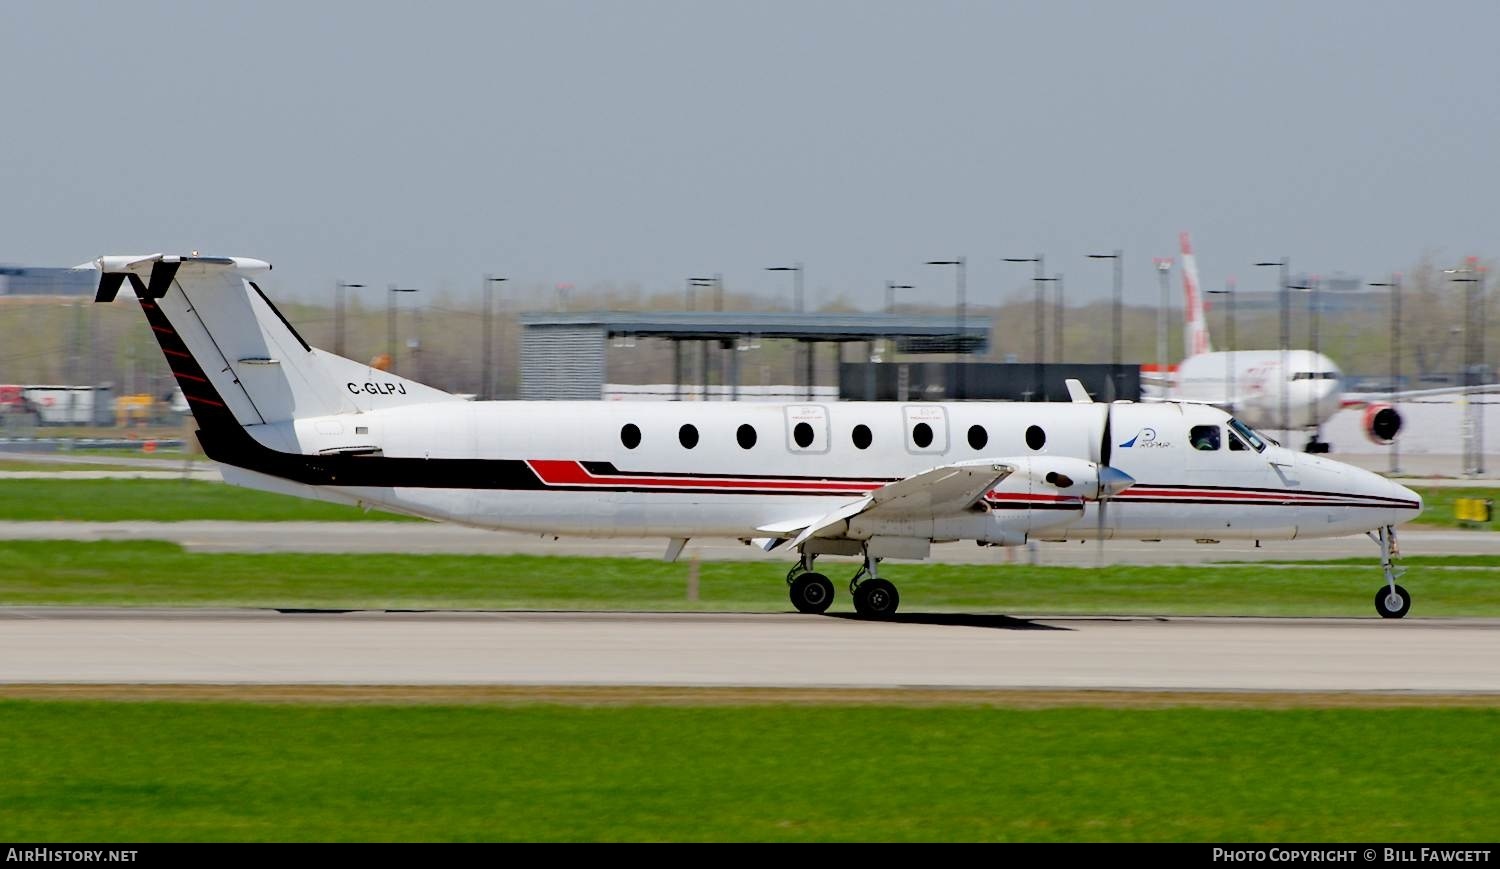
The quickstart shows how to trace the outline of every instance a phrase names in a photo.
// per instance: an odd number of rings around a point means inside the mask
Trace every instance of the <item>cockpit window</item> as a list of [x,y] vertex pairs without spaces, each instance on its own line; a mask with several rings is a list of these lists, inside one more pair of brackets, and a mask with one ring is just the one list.
[[1307,372],[1294,372],[1292,379],[1293,381],[1312,380],[1339,380],[1338,373],[1332,371],[1314,372]]
[[1215,451],[1219,449],[1221,444],[1221,428],[1217,425],[1202,425],[1192,427],[1190,434],[1190,441],[1194,449],[1204,451]]
[[1230,451],[1245,451],[1248,449],[1239,437],[1232,431],[1228,434],[1228,443]]
[[1251,429],[1237,419],[1231,418],[1228,422],[1230,429],[1241,437],[1257,452],[1263,452],[1266,447],[1265,441]]

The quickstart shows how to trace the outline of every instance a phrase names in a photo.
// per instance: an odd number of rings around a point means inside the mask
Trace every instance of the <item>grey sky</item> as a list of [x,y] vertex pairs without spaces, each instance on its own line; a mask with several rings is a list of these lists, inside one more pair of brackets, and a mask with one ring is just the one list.
[[677,290],[688,275],[723,272],[731,288],[786,293],[788,278],[761,269],[802,259],[815,300],[840,292],[874,306],[887,278],[920,285],[922,297],[949,299],[952,274],[921,261],[967,255],[971,298],[986,301],[1023,284],[1029,269],[998,260],[1042,250],[1077,299],[1107,291],[1110,266],[1083,260],[1087,252],[1124,248],[1130,296],[1147,303],[1155,296],[1149,258],[1176,253],[1176,232],[1192,230],[1207,285],[1234,273],[1247,289],[1271,281],[1248,263],[1287,254],[1299,270],[1377,275],[1430,253],[1494,255],[1500,74],[1492,51],[1500,10],[1495,2],[910,2],[154,3],[10,2],[0,5],[0,87],[7,117],[0,152],[0,261],[68,266],[100,254],[192,249],[262,257],[275,263],[278,291],[305,298],[329,296],[335,278],[467,291],[489,270],[535,288],[563,282]]

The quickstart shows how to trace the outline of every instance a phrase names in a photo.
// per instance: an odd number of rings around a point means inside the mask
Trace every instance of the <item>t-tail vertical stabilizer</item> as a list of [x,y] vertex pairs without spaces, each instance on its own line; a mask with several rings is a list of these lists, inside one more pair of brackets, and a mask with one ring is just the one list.
[[214,434],[242,427],[254,433],[305,418],[358,413],[402,405],[463,400],[456,396],[311,347],[261,290],[255,280],[272,266],[254,258],[154,255],[141,256],[105,256],[82,266],[100,271],[96,302],[110,302],[128,281],[203,434]]
[[1184,328],[1184,356],[1191,357],[1212,352],[1205,314],[1202,290],[1195,258],[1188,233],[1183,231],[1180,235],[1180,241],[1183,267],[1182,272],[1185,297]]

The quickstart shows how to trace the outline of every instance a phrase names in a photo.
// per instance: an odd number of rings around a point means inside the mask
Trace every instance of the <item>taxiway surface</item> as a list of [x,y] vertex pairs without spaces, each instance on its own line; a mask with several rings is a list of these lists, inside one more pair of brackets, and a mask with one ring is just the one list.
[[787,614],[440,612],[283,613],[274,611],[0,608],[0,683],[333,684],[400,685],[570,685],[1136,689],[1142,690],[1500,692],[1500,621],[1496,619],[1349,619],[1018,617],[996,615],[912,614],[892,623]]

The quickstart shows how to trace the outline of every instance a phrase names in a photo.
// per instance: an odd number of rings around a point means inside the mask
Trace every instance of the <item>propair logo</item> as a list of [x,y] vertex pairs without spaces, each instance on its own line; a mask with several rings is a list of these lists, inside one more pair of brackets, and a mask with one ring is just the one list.
[[1119,448],[1133,448],[1154,449],[1166,448],[1170,446],[1170,442],[1158,440],[1158,432],[1152,427],[1143,427],[1131,438],[1123,443],[1119,444]]

